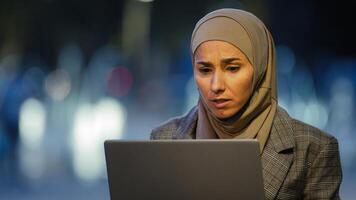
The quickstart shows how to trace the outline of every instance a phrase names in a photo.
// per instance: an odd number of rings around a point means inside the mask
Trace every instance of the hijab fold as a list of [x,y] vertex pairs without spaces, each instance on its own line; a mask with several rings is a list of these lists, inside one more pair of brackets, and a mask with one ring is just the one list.
[[254,89],[249,100],[240,111],[230,118],[234,120],[224,120],[217,118],[211,111],[200,95],[198,104],[198,120],[196,134],[196,139],[203,138],[207,139],[212,138],[230,139],[234,138],[239,139],[257,139],[260,145],[260,151],[262,152],[268,138],[276,111],[277,107],[277,90],[276,81],[275,50],[274,43],[271,35],[263,23],[255,16],[248,12],[236,9],[221,9],[212,12],[203,17],[196,25],[192,35],[191,44],[191,50],[193,60],[194,54],[199,45],[207,41],[216,40],[228,42],[242,51],[251,63],[254,69],[253,86]]

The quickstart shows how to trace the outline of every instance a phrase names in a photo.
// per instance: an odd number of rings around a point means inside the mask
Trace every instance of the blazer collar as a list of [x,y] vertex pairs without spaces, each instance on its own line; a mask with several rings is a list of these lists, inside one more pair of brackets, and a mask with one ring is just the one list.
[[178,128],[176,132],[174,133],[173,134],[173,139],[195,139],[195,133],[197,124],[198,112],[198,108],[199,107],[195,106],[183,117],[181,119],[178,125]]
[[292,119],[284,109],[280,107],[277,107],[277,111],[274,119],[273,122],[269,140],[269,142],[274,149],[277,153],[283,153],[281,152],[291,149],[295,148],[294,133],[293,123]]

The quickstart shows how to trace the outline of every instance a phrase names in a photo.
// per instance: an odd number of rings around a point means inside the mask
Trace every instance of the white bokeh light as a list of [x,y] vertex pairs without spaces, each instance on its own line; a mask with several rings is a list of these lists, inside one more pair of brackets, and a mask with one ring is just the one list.
[[319,102],[314,100],[308,103],[305,108],[303,119],[307,122],[321,129],[324,129],[326,126],[328,119],[328,112],[326,108],[326,107]]
[[19,167],[22,173],[27,177],[31,179],[36,179],[41,178],[45,170],[45,163],[44,152],[42,146],[44,134],[46,123],[46,111],[43,105],[39,100],[32,98],[25,100],[20,109],[20,114],[19,125],[20,135],[19,158]]
[[126,109],[117,101],[110,98],[103,98],[96,105],[85,104],[80,106],[75,117],[72,139],[73,158],[74,172],[82,181],[93,181],[104,176],[105,174],[105,161],[103,144],[106,139],[118,139],[122,138],[123,128],[126,117]]
[[22,105],[20,109],[19,129],[20,131],[20,140],[23,145],[27,148],[32,149],[37,149],[41,145],[44,133],[46,120],[46,113],[45,109],[43,105],[40,101],[33,98],[29,98]]

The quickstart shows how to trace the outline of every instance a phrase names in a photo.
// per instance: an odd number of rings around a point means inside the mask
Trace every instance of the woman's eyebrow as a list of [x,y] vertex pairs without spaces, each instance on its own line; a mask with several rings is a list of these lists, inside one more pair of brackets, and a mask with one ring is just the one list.
[[206,66],[212,66],[213,64],[211,62],[202,60],[198,60],[197,62],[196,60],[196,64],[200,64]]
[[240,58],[236,57],[230,57],[228,58],[224,58],[220,61],[223,63],[230,63],[237,60],[242,60]]

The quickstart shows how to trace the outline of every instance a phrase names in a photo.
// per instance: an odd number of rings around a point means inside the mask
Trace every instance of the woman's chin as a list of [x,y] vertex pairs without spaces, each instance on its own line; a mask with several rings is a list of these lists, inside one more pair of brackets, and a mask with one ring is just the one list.
[[215,117],[217,117],[219,119],[224,120],[228,119],[233,116],[233,113],[230,113],[226,111],[217,111],[215,112],[214,113]]
[[217,118],[224,121],[228,120],[232,119],[230,120],[235,120],[240,117],[241,113],[238,112],[242,109],[226,109],[224,110],[214,110],[213,113],[215,116]]

